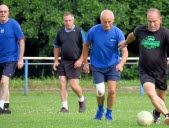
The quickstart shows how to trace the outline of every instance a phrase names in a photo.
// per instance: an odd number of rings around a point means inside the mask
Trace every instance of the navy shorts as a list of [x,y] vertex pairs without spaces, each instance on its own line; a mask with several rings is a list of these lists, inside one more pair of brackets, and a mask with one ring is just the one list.
[[15,72],[17,66],[17,62],[16,61],[12,61],[10,62],[0,63],[0,75],[2,78],[2,75],[9,76],[7,77],[12,77]]
[[120,79],[120,74],[122,74],[118,71],[116,71],[116,66],[118,64],[116,64],[114,65],[113,65],[107,68],[98,68],[92,65],[90,65],[90,66],[92,73],[92,74],[94,78],[93,82],[94,84],[98,84],[104,82],[106,82],[110,80],[115,81],[119,81]]
[[58,73],[57,71],[58,76],[65,76],[69,79],[79,79],[81,75],[81,73],[82,67],[78,68],[74,68],[74,63],[77,61],[71,61],[61,60],[59,65],[58,68]]
[[167,90],[167,74],[163,74],[153,75],[154,74],[151,75],[146,72],[140,67],[139,68],[139,74],[140,80],[142,85],[147,82],[149,82],[155,84],[155,88],[158,89],[165,91]]

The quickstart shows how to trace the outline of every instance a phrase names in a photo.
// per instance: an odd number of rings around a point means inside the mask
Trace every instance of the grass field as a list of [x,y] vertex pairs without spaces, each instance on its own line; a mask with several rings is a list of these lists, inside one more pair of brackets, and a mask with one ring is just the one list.
[[[136,120],[137,113],[143,110],[152,111],[153,108],[147,96],[146,95],[142,96],[139,95],[139,92],[117,92],[117,99],[115,104],[113,113],[114,121],[107,121],[103,118],[101,121],[97,121],[93,120],[97,107],[95,97],[95,92],[90,92],[84,91],[84,95],[86,96],[87,102],[87,110],[83,113],[78,112],[78,100],[76,95],[71,91],[69,93],[69,113],[64,114],[62,113],[58,113],[59,109],[61,108],[61,104],[58,92],[38,91],[40,92],[29,92],[29,96],[24,96],[22,92],[11,91],[11,105],[12,115],[0,115],[0,128],[140,128],[142,127],[137,125]],[[162,115],[162,121],[160,125],[155,125],[153,124],[147,127],[149,128],[163,128],[167,127],[163,124],[164,118]],[[167,102],[168,107],[169,106],[169,102]]]
[[[28,88],[31,89],[48,89],[57,88],[59,87],[59,83],[58,79],[57,79],[53,77],[51,78],[40,78],[32,79],[28,79]],[[19,78],[13,78],[12,80],[11,78],[10,84],[10,88],[13,89],[23,89],[24,84],[24,80]],[[133,87],[139,86],[140,82],[140,81],[136,79],[137,80],[121,80],[118,82],[118,86],[116,87],[120,87],[131,86],[135,86]],[[80,79],[80,85],[84,88],[92,88],[96,86],[93,84],[93,80],[90,78],[82,78],[84,79]]]

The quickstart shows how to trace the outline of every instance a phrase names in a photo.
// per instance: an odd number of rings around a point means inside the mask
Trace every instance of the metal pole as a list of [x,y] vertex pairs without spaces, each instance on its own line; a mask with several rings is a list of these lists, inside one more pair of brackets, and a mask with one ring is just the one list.
[[28,94],[28,60],[25,60],[25,64],[24,73],[24,96],[27,96]]
[[140,96],[143,96],[144,94],[144,90],[141,83],[140,84]]

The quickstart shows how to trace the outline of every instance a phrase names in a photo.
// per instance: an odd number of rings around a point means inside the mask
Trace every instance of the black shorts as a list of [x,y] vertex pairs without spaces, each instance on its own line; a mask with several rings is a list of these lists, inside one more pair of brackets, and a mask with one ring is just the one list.
[[17,62],[16,61],[12,61],[10,62],[0,63],[0,75],[2,78],[2,75],[9,76],[7,77],[12,77],[15,72],[17,64]]
[[149,82],[155,84],[156,89],[159,89],[165,91],[167,90],[167,74],[149,75],[151,74],[149,74],[139,67],[139,75],[142,86],[145,82]]
[[65,76],[69,79],[79,79],[81,75],[81,73],[82,67],[78,68],[74,68],[74,63],[77,61],[71,61],[61,60],[59,65],[58,68],[58,73],[57,71],[58,76]]

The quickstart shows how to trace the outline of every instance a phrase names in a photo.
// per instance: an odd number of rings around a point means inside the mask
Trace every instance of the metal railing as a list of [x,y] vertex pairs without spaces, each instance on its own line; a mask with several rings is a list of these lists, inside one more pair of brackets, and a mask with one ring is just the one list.
[[[29,63],[30,60],[54,60],[54,57],[24,57],[24,95],[27,96],[28,94],[28,76],[29,72],[28,71],[29,65],[36,65],[34,64],[39,65],[43,65],[41,64],[47,65],[45,64],[50,65],[50,64],[52,65],[53,63]],[[138,64],[139,57],[128,57],[126,64]],[[142,85],[140,83],[140,95],[143,96],[144,92]],[[89,57],[88,60],[90,59]],[[131,61],[133,62],[128,62]]]

